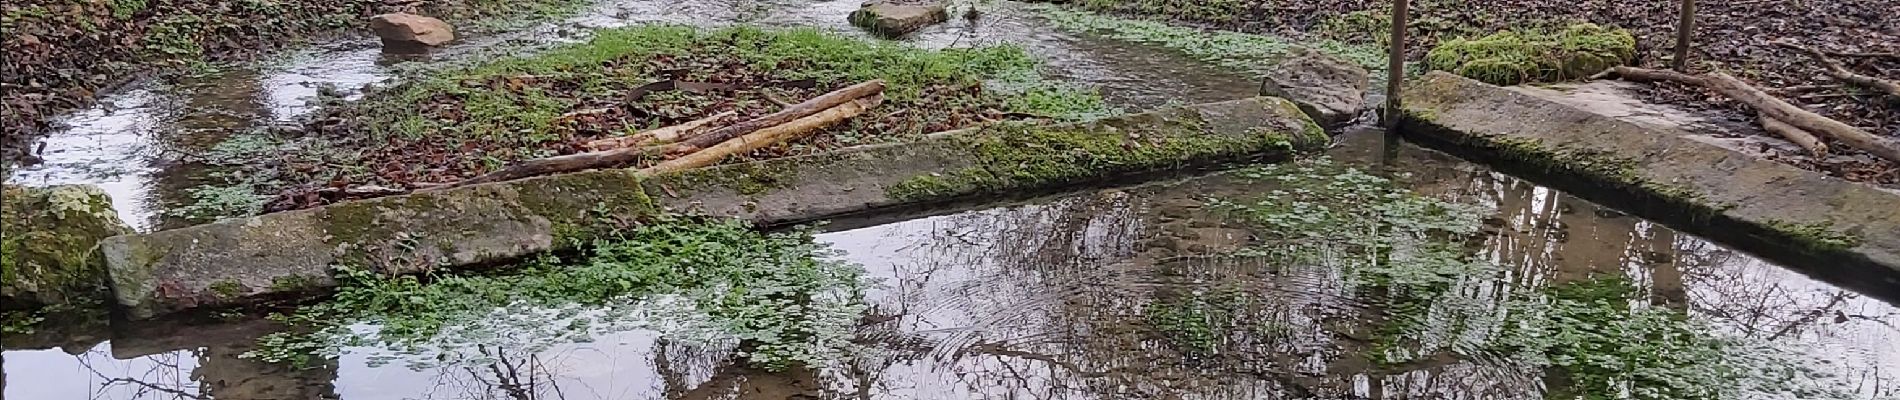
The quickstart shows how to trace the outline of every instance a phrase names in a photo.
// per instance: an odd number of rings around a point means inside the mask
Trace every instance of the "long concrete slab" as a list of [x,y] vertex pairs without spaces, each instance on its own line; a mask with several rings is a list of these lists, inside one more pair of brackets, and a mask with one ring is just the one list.
[[1605,116],[1512,89],[1493,86],[1450,74],[1435,71],[1410,84],[1404,91],[1402,133],[1409,138],[1533,178],[1654,219],[1685,226],[1686,230],[1796,263],[1809,272],[1869,290],[1897,293],[1900,289],[1900,195],[1762,159],[1666,131]]
[[999,125],[905,142],[646,177],[629,170],[600,170],[351,202],[152,233],[115,236],[101,243],[117,301],[134,320],[197,308],[233,306],[319,293],[337,285],[330,272],[340,264],[398,274],[500,264],[542,252],[569,250],[588,239],[665,211],[749,219],[765,225],[814,220],[868,210],[1018,191],[1039,190],[1196,164],[1250,157],[1283,158],[1300,151],[1323,150],[1328,137],[1290,101],[1263,97],[1180,107],[1095,121],[1051,126]]

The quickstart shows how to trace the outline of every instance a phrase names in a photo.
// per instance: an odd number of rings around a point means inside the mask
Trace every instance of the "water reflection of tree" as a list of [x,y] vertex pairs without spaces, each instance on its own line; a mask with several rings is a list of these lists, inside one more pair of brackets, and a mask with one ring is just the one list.
[[122,371],[104,371],[94,361],[96,357],[109,357],[102,351],[96,351],[74,356],[77,364],[98,379],[96,388],[88,399],[122,398],[131,399],[204,399],[211,398],[199,381],[191,376],[191,369],[182,365],[180,361],[190,353],[172,352],[144,357],[139,364],[145,365],[136,366],[131,363],[116,363],[126,368]]

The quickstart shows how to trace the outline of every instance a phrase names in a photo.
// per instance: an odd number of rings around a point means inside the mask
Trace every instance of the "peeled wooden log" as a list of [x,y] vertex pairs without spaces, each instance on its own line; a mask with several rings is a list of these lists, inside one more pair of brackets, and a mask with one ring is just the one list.
[[619,166],[633,163],[649,156],[663,154],[688,154],[762,129],[780,125],[821,112],[869,95],[881,95],[885,85],[882,80],[873,80],[828,93],[765,116],[688,138],[678,143],[640,147],[630,147],[529,160],[486,174],[451,184],[423,189],[429,191],[486,183],[505,181],[537,176]]
[[820,112],[779,125],[757,130],[704,149],[640,170],[641,174],[652,175],[697,168],[713,165],[727,157],[744,153],[809,136],[826,127],[859,115],[881,103],[883,99],[882,93],[874,93]]
[[712,146],[764,128],[780,125],[820,112],[868,95],[882,92],[886,86],[884,80],[871,80],[831,92],[806,101],[791,105],[777,112],[729,126],[704,134],[688,138],[680,142],[671,152],[676,153],[685,153]]
[[1864,130],[1792,105],[1724,73],[1717,72],[1700,75],[1690,75],[1668,71],[1619,66],[1611,69],[1615,75],[1628,79],[1643,81],[1665,80],[1703,86],[1751,107],[1764,117],[1775,119],[1807,132],[1826,136],[1843,142],[1881,158],[1900,163],[1900,140],[1876,136]]
[[653,144],[662,144],[669,143],[698,134],[730,119],[737,115],[735,111],[725,111],[714,115],[680,124],[638,132],[633,135],[595,140],[582,145],[592,151],[599,151],[631,147],[637,147]]
[[1826,73],[1837,80],[1882,91],[1892,96],[1900,97],[1900,82],[1892,81],[1855,73],[1820,51],[1785,40],[1779,40],[1772,43],[1778,46],[1792,49],[1798,51],[1823,64]]
[[1825,157],[1828,151],[1827,146],[1820,139],[1809,133],[1800,129],[1769,117],[1761,117],[1760,124],[1764,130],[1782,137],[1794,143],[1807,150],[1811,155],[1817,159]]

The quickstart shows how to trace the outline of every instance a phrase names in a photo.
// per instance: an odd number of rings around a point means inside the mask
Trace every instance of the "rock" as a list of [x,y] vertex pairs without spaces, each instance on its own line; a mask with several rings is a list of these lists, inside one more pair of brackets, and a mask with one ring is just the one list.
[[1264,78],[1260,94],[1284,98],[1296,103],[1302,111],[1321,125],[1332,126],[1348,122],[1365,109],[1365,94],[1369,86],[1368,73],[1365,69],[1351,62],[1312,49],[1302,49],[1291,56],[1269,69]]
[[438,46],[448,43],[455,38],[452,26],[436,18],[406,13],[391,13],[373,16],[370,21],[371,30],[381,38],[385,46]]
[[5,266],[0,283],[0,305],[10,308],[24,308],[68,303],[103,297],[108,287],[104,266],[93,255],[96,245],[104,238],[133,232],[118,217],[107,195],[96,186],[67,185],[39,188],[6,186],[0,201],[0,264]]
[[949,20],[946,5],[940,1],[873,0],[863,4],[860,9],[852,13],[848,18],[851,23],[877,34],[892,37],[902,36],[928,26]]

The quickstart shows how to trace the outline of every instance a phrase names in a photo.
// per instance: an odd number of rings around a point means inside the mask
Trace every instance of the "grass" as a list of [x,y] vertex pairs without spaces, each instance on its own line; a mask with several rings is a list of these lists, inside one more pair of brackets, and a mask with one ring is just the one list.
[[655,329],[676,339],[700,342],[738,342],[743,357],[758,367],[776,370],[835,359],[848,344],[844,340],[862,309],[862,268],[835,259],[832,251],[814,242],[809,230],[762,234],[739,220],[694,220],[669,218],[629,229],[614,237],[594,241],[584,255],[568,258],[544,257],[496,274],[386,277],[364,269],[345,267],[338,270],[340,286],[333,298],[278,317],[302,329],[265,336],[248,358],[305,365],[349,351],[367,353],[374,362],[407,361],[411,368],[479,360],[481,345],[540,350],[559,343],[586,342],[596,336],[634,329]]
[[[261,195],[333,182],[403,187],[413,183],[453,181],[491,171],[514,161],[582,151],[579,143],[683,122],[730,109],[747,118],[778,110],[773,101],[797,101],[857,82],[881,78],[888,83],[885,105],[805,140],[752,153],[749,159],[808,154],[838,147],[900,140],[989,121],[1033,118],[1072,120],[1115,114],[1093,90],[1041,80],[1040,62],[1018,47],[926,50],[894,43],[869,41],[806,29],[773,30],[745,27],[705,30],[681,26],[644,26],[598,31],[589,42],[558,47],[540,54],[495,60],[372,92],[362,101],[327,109],[303,136],[281,144],[292,149],[280,184],[258,186]],[[655,91],[636,100],[628,97],[636,87],[671,78],[682,81],[736,85],[737,89],[706,92]],[[275,162],[277,151],[232,164],[254,165]]]
[[1160,46],[1178,51],[1205,62],[1240,71],[1261,72],[1281,59],[1291,54],[1296,47],[1309,47],[1341,58],[1371,70],[1378,70],[1386,64],[1383,47],[1360,44],[1352,44],[1331,40],[1316,40],[1304,41],[1275,36],[1203,29],[1171,25],[1162,22],[1121,18],[1049,5],[1036,5],[1037,9],[1054,24],[1064,29],[1097,34],[1114,39]]
[[1635,39],[1628,31],[1585,23],[1578,23],[1554,30],[1525,29],[1500,32],[1480,38],[1456,38],[1441,42],[1427,54],[1426,63],[1432,69],[1447,71],[1489,83],[1500,85],[1582,79],[1614,66],[1628,63],[1635,54]]

